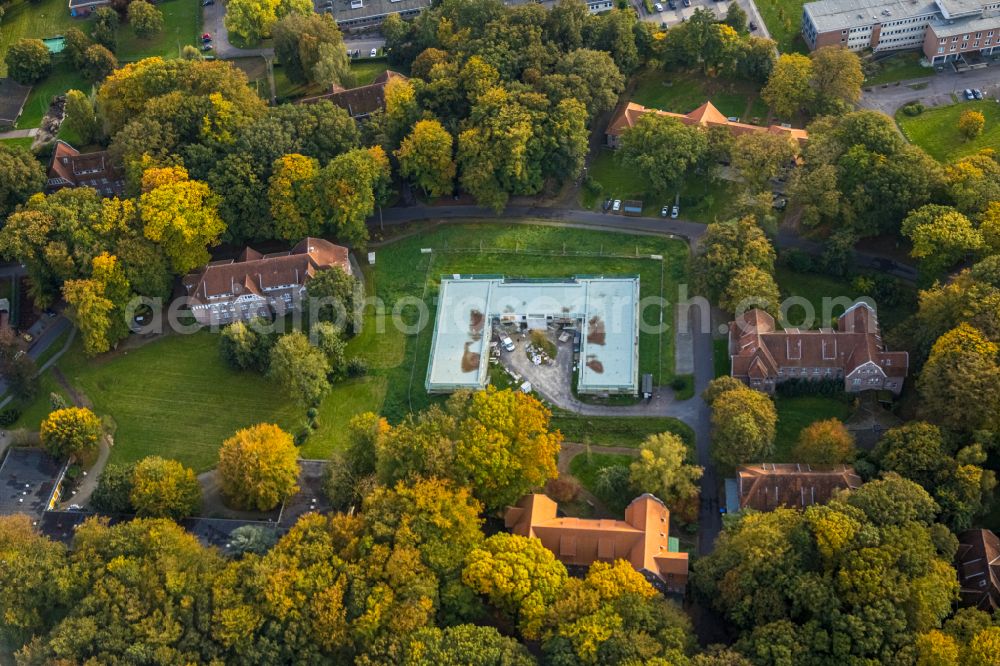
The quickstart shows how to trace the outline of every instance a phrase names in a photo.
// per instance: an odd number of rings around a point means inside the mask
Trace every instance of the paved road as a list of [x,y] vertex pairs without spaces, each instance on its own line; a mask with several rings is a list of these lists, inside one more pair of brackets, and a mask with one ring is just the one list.
[[698,462],[704,469],[701,485],[699,516],[699,554],[703,555],[711,552],[714,547],[714,543],[722,527],[719,509],[719,480],[714,463],[710,455],[710,409],[700,396],[714,378],[714,364],[711,326],[708,330],[699,330],[700,317],[693,316],[689,318],[689,329],[692,333],[694,346],[694,370],[695,396],[683,404],[695,409],[693,418],[685,419],[695,432],[696,451]]
[[0,133],[0,140],[5,139],[13,139],[34,137],[38,132],[38,128],[31,128],[29,129],[10,130]]
[[[686,220],[643,217],[628,217],[607,213],[561,208],[552,208],[533,206],[508,206],[501,215],[488,208],[467,205],[431,206],[417,206],[383,209],[381,224],[390,226],[428,220],[447,221],[470,219],[484,219],[512,223],[532,223],[536,220],[563,225],[634,233],[678,236],[687,240],[696,247],[705,233],[706,224]],[[910,281],[915,281],[917,277],[916,269],[875,254],[855,251],[853,256],[858,267],[882,271]],[[782,231],[775,237],[775,244],[780,248],[795,248],[818,256],[823,250],[822,244],[802,238],[792,232]],[[377,214],[367,221],[372,230],[378,230],[381,225]],[[523,221],[517,218],[532,218]]]
[[[936,106],[953,104],[953,93],[961,99],[963,90],[967,88],[979,88],[993,97],[1000,95],[1000,75],[997,71],[997,64],[983,69],[960,73],[947,70],[929,77],[903,82],[899,85],[891,84],[886,87],[877,87],[863,94],[859,104],[863,108],[877,110],[892,116],[899,107],[911,101],[919,101],[926,106]],[[910,85],[925,85],[927,86],[915,91]]]

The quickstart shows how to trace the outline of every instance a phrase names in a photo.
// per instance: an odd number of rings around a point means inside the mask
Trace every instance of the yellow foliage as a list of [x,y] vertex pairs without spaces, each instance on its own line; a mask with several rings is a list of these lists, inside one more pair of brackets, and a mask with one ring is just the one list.
[[223,443],[219,453],[218,471],[223,492],[229,500],[238,506],[264,511],[272,509],[286,498],[298,492],[298,452],[290,435],[273,424],[261,424],[239,431]]

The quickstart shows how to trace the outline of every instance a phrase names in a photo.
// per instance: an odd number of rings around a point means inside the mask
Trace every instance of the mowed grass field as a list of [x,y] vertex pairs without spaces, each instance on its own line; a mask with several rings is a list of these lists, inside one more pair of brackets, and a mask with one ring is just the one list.
[[[661,262],[648,259],[595,257],[539,256],[538,252],[568,249],[615,254],[661,254],[664,297],[671,298],[684,275],[687,249],[683,242],[651,237],[541,226],[464,224],[442,226],[376,249],[376,266],[364,266],[367,291],[387,305],[387,316],[378,318],[374,305],[365,314],[363,331],[348,342],[348,357],[362,357],[369,365],[368,376],[336,384],[319,408],[318,427],[301,448],[303,458],[325,458],[346,445],[346,425],[354,415],[366,411],[381,413],[394,422],[445,398],[428,395],[424,389],[435,310],[434,303],[440,276],[455,273],[498,273],[526,277],[566,277],[581,273],[640,274],[642,296],[660,295]],[[139,348],[94,359],[85,358],[78,343],[57,365],[69,382],[91,400],[98,414],[110,419],[115,428],[114,462],[132,461],[153,454],[177,459],[201,472],[214,466],[220,443],[238,429],[260,422],[273,422],[295,433],[305,424],[304,411],[263,375],[229,369],[218,355],[218,334],[202,331],[192,335],[169,335]],[[640,372],[651,372],[666,384],[673,376],[673,337],[670,331],[661,336],[645,332],[640,338]],[[594,440],[637,444],[647,434],[671,429],[689,437],[686,426],[670,419],[653,419],[627,424],[610,424],[601,422]],[[392,321],[393,306],[405,298],[424,302],[425,325],[404,333]],[[34,429],[48,412],[48,393],[58,388],[47,374],[42,393],[17,426]],[[480,241],[485,248],[518,248],[519,254],[446,252],[461,247],[478,248]],[[419,307],[396,308],[399,322],[413,324],[419,320]],[[650,308],[645,315],[650,322],[659,321],[659,313]],[[562,421],[571,432],[585,425]],[[672,325],[672,308],[664,316]],[[421,248],[435,249],[430,255],[421,253]]]
[[26,0],[14,0],[5,5],[5,12],[0,25],[0,76],[7,76],[5,57],[9,46],[21,38],[35,38],[42,39],[63,34],[69,27],[77,27],[88,34],[91,28],[90,21],[72,18],[69,14],[66,0],[40,0],[33,2]]
[[68,381],[88,397],[99,415],[110,417],[115,427],[115,445],[112,452],[111,462],[132,462],[149,454],[180,460],[200,472],[215,466],[217,447],[239,428],[262,422],[273,422],[290,429],[300,420],[300,411],[270,382],[256,373],[234,371],[223,364],[219,356],[217,335],[203,331],[192,335],[170,335],[140,348],[107,358],[91,360],[84,357],[78,343],[58,364]]
[[[918,145],[939,161],[948,162],[977,152],[983,149],[1000,150],[1000,104],[992,100],[983,100],[958,103],[941,107],[928,108],[918,116],[912,117],[898,111],[895,117],[903,133],[911,143]],[[983,134],[969,141],[958,129],[959,118],[966,110],[974,110],[983,113],[985,120]]]
[[796,52],[805,54],[809,51],[801,35],[802,8],[806,0],[758,0],[757,7],[773,39],[777,42],[778,50],[782,53]]
[[778,415],[773,462],[793,462],[791,453],[802,429],[816,421],[836,418],[842,421],[847,419],[853,411],[846,400],[833,397],[819,396],[805,396],[787,397],[775,396],[775,404]]

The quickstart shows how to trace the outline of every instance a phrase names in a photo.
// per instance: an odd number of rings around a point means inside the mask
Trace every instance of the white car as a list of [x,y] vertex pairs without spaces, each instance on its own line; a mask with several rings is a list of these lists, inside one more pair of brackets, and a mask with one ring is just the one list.
[[377,57],[378,52],[378,48],[372,48],[370,53],[370,57],[373,58]]
[[613,203],[612,208],[613,211],[618,212],[621,208],[621,200],[620,200],[615,199]]
[[674,205],[671,210],[671,215],[669,216],[673,219],[674,219],[678,218],[679,214],[679,207],[676,205]]
[[662,12],[663,8],[662,4],[658,3],[654,3],[654,8],[656,12]]
[[508,352],[512,352],[515,350],[515,346],[511,338],[503,334],[500,338],[500,342],[504,350]]

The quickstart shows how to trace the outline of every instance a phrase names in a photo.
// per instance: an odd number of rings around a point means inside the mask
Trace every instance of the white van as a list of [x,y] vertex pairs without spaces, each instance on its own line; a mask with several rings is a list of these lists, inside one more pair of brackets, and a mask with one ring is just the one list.
[[508,352],[514,352],[515,348],[514,344],[510,337],[502,333],[500,337],[500,342],[504,350]]

